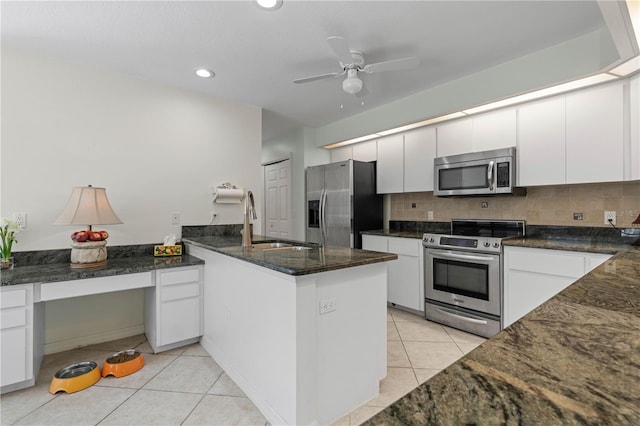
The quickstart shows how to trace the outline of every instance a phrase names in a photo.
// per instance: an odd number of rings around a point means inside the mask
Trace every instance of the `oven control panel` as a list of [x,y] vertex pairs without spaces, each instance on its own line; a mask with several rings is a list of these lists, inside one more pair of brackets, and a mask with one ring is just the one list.
[[490,252],[500,252],[502,247],[500,238],[492,237],[481,237],[461,236],[434,234],[423,234],[423,246],[431,248],[448,248],[462,250],[466,250]]

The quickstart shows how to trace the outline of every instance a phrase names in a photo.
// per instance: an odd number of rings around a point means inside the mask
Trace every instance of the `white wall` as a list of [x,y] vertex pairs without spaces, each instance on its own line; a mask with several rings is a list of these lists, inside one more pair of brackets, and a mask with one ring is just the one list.
[[[64,207],[73,187],[90,184],[105,187],[113,208],[124,224],[103,227],[111,234],[109,246],[160,242],[167,233],[179,234],[180,226],[170,225],[170,212],[181,212],[182,225],[208,225],[212,209],[220,215],[217,223],[243,223],[241,205],[213,205],[210,187],[227,181],[255,191],[257,204],[261,199],[261,108],[224,101],[114,73],[15,51],[2,49],[2,61],[0,211],[2,217],[11,217],[14,212],[27,212],[29,226],[18,234],[17,251],[70,248],[70,233],[82,227],[76,226],[56,226],[52,224]],[[143,332],[143,291],[136,290],[48,303],[46,314],[45,350],[49,352]]]
[[113,208],[124,224],[103,227],[110,233],[109,246],[159,242],[169,233],[179,234],[180,226],[170,224],[170,212],[181,212],[182,225],[208,225],[212,209],[219,214],[219,223],[243,223],[241,205],[221,206],[212,204],[211,187],[227,181],[261,194],[261,108],[223,101],[209,97],[152,83],[124,75],[2,49],[1,215],[10,217],[15,212],[27,212],[29,226],[18,235],[17,251],[63,248],[69,247],[69,236],[79,226],[56,226],[52,224],[64,207],[73,187],[89,185],[105,187]]

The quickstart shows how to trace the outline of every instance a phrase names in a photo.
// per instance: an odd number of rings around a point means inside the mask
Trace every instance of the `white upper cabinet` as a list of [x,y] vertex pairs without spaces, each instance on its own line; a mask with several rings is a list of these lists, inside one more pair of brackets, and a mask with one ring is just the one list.
[[396,134],[385,137],[377,141],[377,193],[381,194],[388,193],[399,193],[404,191],[404,146],[403,141],[405,137],[401,134]]
[[527,186],[565,184],[565,97],[561,96],[524,105],[518,108],[517,115],[518,130],[517,135],[518,140],[517,151],[518,173],[519,177],[518,186]]
[[566,95],[566,151],[567,155],[566,170],[566,184],[581,183],[616,181],[622,181],[624,176],[623,142],[623,84],[614,84],[584,90]]
[[630,128],[629,137],[630,141],[629,158],[629,163],[626,165],[625,180],[640,180],[640,75],[637,75],[629,80],[630,104],[629,112],[630,120],[629,126]]
[[352,159],[357,161],[368,162],[377,161],[377,144],[376,140],[372,140],[355,144],[352,147]]
[[473,151],[476,152],[512,147],[516,146],[516,108],[489,112],[476,116],[472,117],[472,143]]
[[404,192],[410,192],[433,191],[434,180],[433,171],[434,159],[436,156],[436,131],[435,127],[423,127],[404,134]]
[[467,153],[473,150],[472,142],[473,132],[472,118],[453,121],[455,122],[443,124],[437,127],[437,157],[440,157]]
[[353,146],[349,145],[350,146],[346,146],[333,149],[330,152],[330,162],[332,163],[345,161],[353,158]]

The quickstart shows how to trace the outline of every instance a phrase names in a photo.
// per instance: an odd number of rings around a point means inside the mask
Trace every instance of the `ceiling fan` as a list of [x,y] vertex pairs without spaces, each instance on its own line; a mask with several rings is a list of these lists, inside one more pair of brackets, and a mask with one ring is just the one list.
[[345,92],[349,94],[356,94],[360,93],[363,87],[363,82],[357,75],[361,72],[368,73],[404,70],[416,68],[419,64],[419,59],[416,57],[410,57],[369,64],[365,65],[365,56],[363,52],[349,49],[348,45],[344,38],[339,36],[328,37],[328,43],[339,61],[342,71],[323,74],[293,80],[297,84],[332,78],[346,74],[347,76],[343,82],[342,87]]

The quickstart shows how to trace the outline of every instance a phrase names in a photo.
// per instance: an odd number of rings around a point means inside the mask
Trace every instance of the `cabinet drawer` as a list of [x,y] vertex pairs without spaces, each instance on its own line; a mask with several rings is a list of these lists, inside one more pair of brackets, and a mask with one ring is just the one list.
[[380,236],[362,235],[362,241],[363,249],[368,250],[382,252],[387,252],[388,248],[387,241],[387,237]]
[[26,312],[27,312],[25,308],[15,308],[13,309],[3,309],[0,314],[1,322],[1,329],[7,329],[20,326],[26,326]]
[[70,281],[47,283],[41,285],[40,300],[43,301],[60,299],[125,290],[147,287],[153,286],[151,272],[143,272],[116,276],[93,278]]
[[391,253],[416,257],[421,255],[421,251],[422,245],[421,240],[414,239],[410,238],[389,238],[388,243],[388,251]]
[[200,279],[200,269],[186,269],[188,270],[168,271],[163,271],[159,272],[159,284],[163,286],[168,285],[181,283],[198,282]]
[[5,308],[17,307],[26,305],[26,289],[18,289],[16,290],[4,291],[0,293],[0,308],[4,309]]
[[549,253],[549,250],[537,252],[530,250],[524,251],[510,251],[507,262],[507,269],[539,273],[550,275],[578,278],[584,275],[585,271],[585,261],[583,255],[558,252]]
[[195,297],[198,297],[200,293],[200,286],[198,282],[180,285],[165,286],[161,288],[161,301],[165,302],[166,301]]

